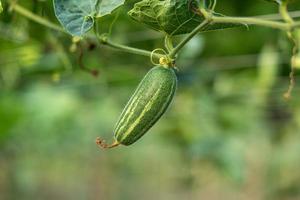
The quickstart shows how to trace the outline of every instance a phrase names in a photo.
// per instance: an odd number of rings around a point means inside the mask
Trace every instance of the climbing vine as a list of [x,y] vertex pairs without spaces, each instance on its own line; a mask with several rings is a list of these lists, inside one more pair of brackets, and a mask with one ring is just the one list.
[[[15,0],[11,0],[4,4],[8,7],[7,12],[14,12],[46,27],[72,36],[72,44],[75,50],[82,40],[97,39],[98,43],[104,46],[108,46],[121,51],[148,57],[151,62],[156,65],[163,66],[165,69],[158,69],[154,77],[160,77],[166,68],[173,77],[173,72],[176,68],[176,61],[181,50],[194,37],[202,32],[209,31],[219,31],[223,29],[256,26],[275,29],[284,32],[292,45],[290,64],[291,68],[290,73],[290,84],[284,96],[286,99],[290,98],[295,84],[295,71],[299,63],[299,37],[300,21],[296,21],[291,15],[288,10],[288,6],[293,4],[294,0],[266,0],[278,5],[278,14],[272,16],[264,17],[257,16],[253,17],[227,16],[216,11],[217,0],[143,0],[136,2],[132,8],[128,11],[128,16],[138,23],[152,29],[162,33],[165,38],[164,42],[160,48],[147,50],[128,46],[114,42],[111,37],[112,27],[108,32],[104,32],[101,28],[101,19],[105,16],[114,14],[117,10],[122,9],[125,4],[125,0],[91,0],[87,1],[81,0],[53,0],[53,6],[55,14],[60,25],[34,13],[23,7]],[[156,85],[156,89],[151,90],[154,94],[148,97],[149,102],[144,102],[139,108],[142,114],[153,111],[149,107],[154,104],[159,113],[152,112],[153,116],[158,120],[162,113],[166,110],[166,106],[163,100],[156,104],[152,98],[156,91],[160,91],[165,90],[164,94],[171,92],[160,88],[160,85]],[[122,132],[122,141],[130,137],[135,141],[137,137],[130,135],[134,128],[131,124],[123,124],[120,121]],[[146,124],[146,122],[140,120],[144,117],[135,113],[124,117],[134,116],[135,120],[132,124],[141,125],[136,123],[140,122]],[[139,126],[142,134],[152,126],[144,125],[148,127]],[[82,69],[86,69],[82,61],[82,54],[79,54],[79,62]],[[144,83],[137,91],[149,91]],[[170,96],[173,96],[173,91],[171,95],[165,95],[169,103],[171,102]],[[175,91],[175,80],[169,86]],[[97,140],[98,144],[104,146],[102,140]],[[97,75],[97,71],[89,70],[92,74]],[[0,13],[4,11],[0,1]],[[117,17],[111,22],[112,26],[117,19]],[[180,40],[174,40],[179,34]],[[155,80],[149,74],[149,80]],[[123,112],[132,112],[127,108]],[[122,129],[128,127],[127,131]],[[144,107],[150,110],[143,110]],[[124,132],[129,134],[124,136]],[[159,104],[163,107],[158,108]],[[140,98],[140,94],[136,95]]]

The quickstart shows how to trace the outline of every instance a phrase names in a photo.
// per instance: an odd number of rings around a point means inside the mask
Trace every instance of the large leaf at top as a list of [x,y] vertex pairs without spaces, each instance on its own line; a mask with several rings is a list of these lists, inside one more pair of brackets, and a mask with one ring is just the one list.
[[[146,0],[142,0],[134,5],[134,8],[127,13],[135,20],[141,23],[143,23],[149,26],[153,29],[166,33],[170,35],[176,35],[189,33],[195,28],[202,22],[204,21],[204,17],[194,9],[197,9],[200,3],[205,6],[205,0]],[[216,24],[204,29],[209,30],[222,29],[230,27],[235,26],[235,24]]]
[[122,5],[125,0],[54,0],[54,5],[55,13],[57,17],[60,22],[69,33],[75,36],[81,36],[93,27],[94,23],[94,19],[97,17],[101,17],[105,15],[109,14],[118,7]]

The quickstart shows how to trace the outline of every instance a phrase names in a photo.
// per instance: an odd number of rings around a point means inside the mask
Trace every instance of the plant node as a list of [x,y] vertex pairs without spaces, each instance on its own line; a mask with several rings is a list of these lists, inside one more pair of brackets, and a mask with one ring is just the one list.
[[99,39],[100,43],[106,45],[108,42],[108,34],[104,33],[106,34],[101,34],[103,35],[99,36]]

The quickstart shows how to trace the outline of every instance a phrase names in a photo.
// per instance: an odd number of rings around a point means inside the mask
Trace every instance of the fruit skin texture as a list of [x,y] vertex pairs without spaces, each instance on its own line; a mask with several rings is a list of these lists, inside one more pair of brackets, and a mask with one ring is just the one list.
[[156,66],[151,69],[145,76],[138,86],[134,93],[125,107],[115,127],[114,133],[115,139],[121,144],[125,145],[129,145],[135,142],[147,132],[161,117],[165,112],[170,104],[174,96],[177,86],[177,78],[174,69],[160,66]]

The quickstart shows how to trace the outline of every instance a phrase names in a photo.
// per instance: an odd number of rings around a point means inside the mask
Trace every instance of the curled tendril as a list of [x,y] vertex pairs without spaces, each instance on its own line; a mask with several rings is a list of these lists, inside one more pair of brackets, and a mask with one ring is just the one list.
[[[154,49],[151,53],[150,58],[152,64],[155,65],[160,65],[161,63],[162,62],[155,63],[154,58],[153,60],[154,54],[154,53],[158,52],[162,52],[164,56],[161,57],[163,58],[167,58],[167,54],[168,55],[166,51],[165,50],[161,48],[156,48],[158,49]],[[159,62],[161,59],[160,57]]]

